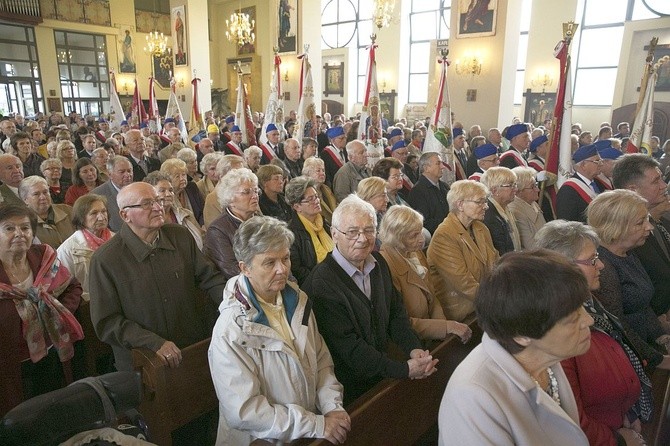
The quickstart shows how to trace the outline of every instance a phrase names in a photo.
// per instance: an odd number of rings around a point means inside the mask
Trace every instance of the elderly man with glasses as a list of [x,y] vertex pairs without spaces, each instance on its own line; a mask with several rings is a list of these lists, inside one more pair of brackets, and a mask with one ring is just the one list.
[[220,303],[226,280],[215,266],[202,255],[188,229],[174,224],[165,225],[163,202],[149,183],[132,183],[118,192],[117,201],[123,223],[117,235],[98,249],[92,257],[90,271],[91,317],[97,336],[113,347],[116,369],[121,370],[133,370],[131,349],[143,347],[152,350],[170,367],[177,367],[181,361],[181,349],[208,337],[211,331],[197,310],[196,299],[199,289],[205,291],[216,304]]
[[586,209],[590,202],[602,191],[595,179],[601,172],[603,162],[594,143],[589,145],[580,147],[572,156],[575,173],[562,185],[557,194],[556,207],[556,215],[558,219],[564,219],[570,221],[580,221],[586,224]]
[[[344,404],[347,405],[387,377],[421,379],[434,373],[437,360],[433,360],[428,351],[422,349],[418,336],[411,330],[410,322],[401,297],[393,285],[387,263],[381,255],[373,252],[376,235],[376,214],[373,206],[352,194],[343,200],[333,214],[331,234],[335,247],[312,271],[303,282],[302,288],[312,300],[319,328],[332,354],[335,366],[335,374],[344,387]],[[406,355],[406,361],[389,358],[387,347],[390,340],[395,342]]]

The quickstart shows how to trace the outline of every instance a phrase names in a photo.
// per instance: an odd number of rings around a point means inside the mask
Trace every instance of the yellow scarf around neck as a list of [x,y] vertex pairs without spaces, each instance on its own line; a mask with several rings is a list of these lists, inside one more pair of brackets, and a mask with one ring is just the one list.
[[310,236],[314,247],[318,263],[322,262],[325,258],[327,254],[333,250],[334,246],[333,242],[329,234],[324,230],[323,223],[323,219],[321,215],[317,215],[316,221],[314,224],[300,214],[297,215]]

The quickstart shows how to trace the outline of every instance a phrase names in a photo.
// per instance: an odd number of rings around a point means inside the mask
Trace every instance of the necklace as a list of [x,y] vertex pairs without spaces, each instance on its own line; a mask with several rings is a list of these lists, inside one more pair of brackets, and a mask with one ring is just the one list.
[[15,269],[16,273],[11,269],[6,267],[5,270],[8,274],[13,283],[18,283],[22,282],[26,278],[29,273],[29,266],[23,264],[20,269],[18,268]]
[[538,381],[531,374],[531,377],[536,384],[544,391],[561,407],[560,395],[558,389],[558,383],[554,373],[551,368],[546,368],[547,372],[549,383],[546,389],[542,389],[542,387]]

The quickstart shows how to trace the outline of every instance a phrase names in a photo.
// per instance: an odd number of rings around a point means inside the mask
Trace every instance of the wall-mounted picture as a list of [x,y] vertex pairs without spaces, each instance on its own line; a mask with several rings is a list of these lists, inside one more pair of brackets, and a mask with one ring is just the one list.
[[[670,91],[670,61],[667,61],[661,64],[660,64],[657,72],[658,76],[655,91]],[[670,44],[663,44],[661,45],[657,45],[654,54],[655,58],[655,62],[659,61],[663,57],[670,54]],[[645,55],[649,48],[647,44],[644,48]]]
[[156,82],[161,88],[166,89],[170,88],[171,74],[173,70],[172,55],[168,53],[161,56],[152,55],[154,70],[154,75]]
[[495,35],[496,27],[497,0],[458,0],[458,25],[457,38],[491,36]]
[[[240,12],[248,15],[250,24],[254,22],[254,26],[252,28],[252,33],[256,34],[256,27],[255,23],[256,17],[256,6],[251,6],[253,7],[242,8]],[[241,46],[237,45],[237,55],[254,54],[255,52],[255,43],[246,43]]]
[[120,31],[121,35],[118,43],[119,49],[119,73],[136,73],[135,44],[131,26],[122,26]]
[[279,53],[295,53],[299,45],[298,38],[298,0],[278,0],[277,13],[278,23],[277,27],[278,31],[276,47]]
[[344,95],[344,61],[339,65],[324,65],[325,74],[324,78],[325,80],[325,89],[324,94],[327,95],[331,94],[338,95]]
[[556,103],[556,93],[548,93],[544,92],[540,93],[534,93],[528,90],[524,93],[525,99],[525,105],[524,122],[532,123],[535,126],[544,125],[544,123],[547,119],[551,120],[553,118],[553,114]]
[[185,6],[181,5],[171,9],[171,19],[173,35],[173,51],[175,58],[175,65],[179,66],[188,65],[187,50],[187,40],[186,17]]

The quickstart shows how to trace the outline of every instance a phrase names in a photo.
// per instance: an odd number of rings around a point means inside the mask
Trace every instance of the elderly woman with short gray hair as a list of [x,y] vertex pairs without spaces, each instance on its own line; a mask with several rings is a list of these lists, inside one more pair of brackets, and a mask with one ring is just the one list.
[[321,214],[326,222],[330,224],[332,219],[332,215],[337,205],[337,200],[332,190],[325,184],[326,176],[325,165],[323,160],[316,157],[312,157],[304,160],[302,174],[312,179],[316,182],[315,188],[319,196],[321,204]]
[[176,203],[182,207],[191,211],[200,225],[204,224],[203,214],[204,208],[204,201],[195,183],[188,180],[188,171],[187,164],[180,159],[175,158],[171,158],[164,161],[160,167],[160,171],[166,173],[170,176],[174,191]]
[[521,251],[521,241],[515,218],[508,206],[515,198],[517,190],[516,174],[506,167],[491,167],[485,171],[480,180],[490,191],[487,210],[483,221],[489,230],[495,247],[500,255],[513,251]]
[[308,305],[308,296],[288,280],[291,268],[289,249],[295,238],[284,222],[271,217],[255,216],[243,223],[234,236],[233,248],[241,273],[228,281],[219,310],[220,315],[213,331],[209,352],[210,370],[219,402],[220,417],[216,445],[252,444],[256,439],[287,443],[302,437],[324,438],[335,444],[344,442],[350,427],[350,418],[343,408],[342,397],[343,388],[335,376],[332,358],[326,345],[318,330],[315,317]]
[[536,179],[537,171],[530,167],[518,166],[511,170],[516,174],[517,191],[515,199],[508,206],[516,221],[516,225],[518,230],[522,249],[530,249],[534,247],[534,234],[546,223],[542,210],[537,202],[540,192]]
[[205,154],[200,163],[200,170],[204,176],[196,184],[204,200],[212,190],[213,191],[219,180],[219,175],[217,171],[217,164],[224,155],[219,152],[212,153]]
[[321,213],[321,201],[316,188],[317,182],[306,176],[300,176],[291,180],[285,188],[285,199],[295,212],[295,216],[291,221],[289,226],[295,236],[295,241],[291,247],[291,255],[292,273],[300,285],[314,267],[319,263],[324,260],[328,253],[333,251],[334,245],[330,233],[330,225],[326,222]]
[[[223,210],[221,207],[219,198],[218,189],[221,187],[215,187],[205,198],[204,213],[204,225],[205,229],[217,218],[222,214]],[[225,177],[227,173],[233,170],[247,167],[243,158],[236,155],[223,155],[216,164],[217,186],[220,184],[221,179]]]
[[47,181],[49,188],[53,204],[63,204],[65,199],[65,195],[70,184],[61,181],[62,171],[63,171],[62,162],[56,158],[49,158],[41,163],[40,168],[42,175]]
[[71,222],[72,207],[64,204],[52,204],[48,183],[44,178],[37,176],[29,176],[21,181],[18,188],[19,196],[24,202],[38,216],[35,234],[40,243],[47,244],[56,249],[75,232]]
[[205,236],[203,253],[217,266],[227,279],[240,274],[239,266],[233,251],[233,237],[239,226],[259,212],[259,197],[258,180],[254,173],[245,168],[231,170],[221,179],[215,190],[219,199],[219,203],[223,211],[221,215],[211,223],[206,232]]

